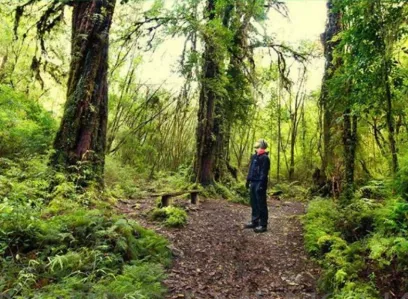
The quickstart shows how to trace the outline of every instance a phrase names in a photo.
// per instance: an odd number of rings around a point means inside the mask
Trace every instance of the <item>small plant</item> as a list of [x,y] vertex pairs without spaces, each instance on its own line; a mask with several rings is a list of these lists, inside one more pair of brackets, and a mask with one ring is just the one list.
[[150,213],[150,219],[163,222],[165,226],[172,227],[180,227],[184,226],[187,222],[187,216],[188,218],[186,211],[180,208],[169,206],[170,207],[161,208],[157,208],[153,209]]

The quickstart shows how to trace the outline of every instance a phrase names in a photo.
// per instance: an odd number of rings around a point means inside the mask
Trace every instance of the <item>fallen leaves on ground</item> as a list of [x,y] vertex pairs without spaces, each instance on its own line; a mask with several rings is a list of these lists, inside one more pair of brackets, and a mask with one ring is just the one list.
[[250,217],[250,208],[242,205],[230,203],[226,201],[206,199],[201,201],[198,206],[187,206],[189,213],[188,225],[180,229],[168,229],[156,223],[149,223],[143,215],[149,206],[153,204],[153,200],[146,200],[138,204],[139,211],[134,211],[135,202],[120,203],[119,209],[135,218],[143,224],[166,236],[170,241],[174,259],[173,265],[168,271],[168,276],[165,283],[169,291],[167,298],[249,298],[315,298],[315,284],[318,274],[318,270],[308,259],[303,248],[302,228],[298,217],[304,213],[304,204],[299,202],[281,202],[273,200],[269,200],[269,227],[266,233],[256,234],[251,230],[243,230],[243,225]]

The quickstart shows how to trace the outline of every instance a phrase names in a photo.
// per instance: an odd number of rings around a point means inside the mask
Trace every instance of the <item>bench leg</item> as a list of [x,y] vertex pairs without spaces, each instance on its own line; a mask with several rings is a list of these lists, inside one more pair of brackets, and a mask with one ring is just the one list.
[[170,196],[162,196],[161,201],[161,205],[162,207],[166,207],[169,206],[170,200]]
[[191,196],[191,203],[193,204],[197,204],[198,194],[196,193],[192,193],[190,194]]

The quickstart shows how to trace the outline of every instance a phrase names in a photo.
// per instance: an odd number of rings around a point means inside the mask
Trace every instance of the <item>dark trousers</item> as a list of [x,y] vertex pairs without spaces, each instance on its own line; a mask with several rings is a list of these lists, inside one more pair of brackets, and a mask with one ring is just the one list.
[[252,222],[261,226],[267,227],[268,222],[268,214],[267,201],[266,188],[266,184],[262,182],[251,182],[250,189],[250,201],[252,209]]

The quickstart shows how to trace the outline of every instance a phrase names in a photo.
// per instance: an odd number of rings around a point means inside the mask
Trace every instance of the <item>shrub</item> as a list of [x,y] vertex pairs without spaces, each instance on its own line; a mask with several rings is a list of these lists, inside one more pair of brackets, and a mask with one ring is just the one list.
[[391,186],[393,189],[405,199],[407,200],[408,198],[408,154],[404,154],[406,155],[402,155],[399,161],[399,168],[395,178],[396,179],[392,181]]
[[180,227],[184,226],[187,222],[187,215],[186,211],[180,208],[169,206],[170,207],[161,208],[157,208],[153,209],[150,213],[150,218],[153,220],[160,221],[164,222],[165,225],[169,227]]
[[23,154],[44,153],[48,148],[53,139],[56,127],[56,123],[51,114],[44,110],[38,103],[22,94],[16,92],[12,89],[6,86],[0,85],[0,156],[5,157],[15,156],[17,154]]
[[115,280],[109,282],[106,286],[101,283],[95,286],[96,292],[98,294],[112,298],[129,298],[148,299],[163,298],[165,290],[161,284],[160,281],[164,279],[163,269],[159,264],[145,263],[138,263],[135,265],[129,265],[125,267],[121,275],[117,276]]
[[373,180],[369,182],[368,183],[368,184],[359,188],[357,192],[357,195],[362,198],[371,199],[381,199],[388,198],[390,195],[389,189],[386,188],[386,186],[383,181],[377,181]]
[[106,160],[105,171],[104,178],[108,193],[112,195],[117,198],[135,198],[142,193],[139,187],[138,180],[137,182],[138,176],[137,172],[133,167],[123,165],[112,157],[107,155]]
[[163,293],[162,280],[165,266],[169,265],[170,257],[167,240],[153,232],[143,228],[133,221],[116,214],[102,194],[91,188],[81,193],[77,193],[77,188],[61,174],[53,174],[53,178],[58,184],[50,195],[48,181],[50,176],[46,166],[47,159],[41,155],[30,160],[12,160],[4,158],[0,160],[0,196],[4,199],[0,203],[0,268],[2,272],[0,279],[0,294],[14,298],[102,298],[108,294],[110,298],[159,298]]
[[[51,217],[43,216],[40,211],[34,211],[28,208],[21,208],[13,207],[3,204],[0,208],[0,253],[2,258],[0,263],[5,274],[4,279],[0,285],[0,291],[10,295],[20,294],[29,297],[40,284],[46,284],[46,289],[39,291],[47,293],[55,291],[54,295],[61,295],[65,292],[70,293],[78,281],[71,278],[76,277],[86,281],[88,286],[82,292],[91,292],[91,288],[102,280],[105,284],[114,286],[115,276],[121,279],[130,275],[126,271],[132,269],[125,266],[137,263],[148,263],[156,265],[155,270],[156,284],[161,287],[155,287],[156,292],[162,289],[159,282],[163,274],[161,265],[167,265],[170,257],[166,240],[152,232],[142,228],[133,221],[99,210],[78,209],[71,212]],[[30,274],[30,280],[25,280],[21,290],[21,278],[22,273]],[[52,285],[63,285],[68,277],[70,286],[57,287]],[[137,282],[142,286],[145,282],[140,276],[136,276],[132,279],[142,279]],[[123,298],[118,295],[111,298]],[[119,293],[113,289],[112,294]],[[138,264],[142,268],[146,267],[142,264]]]
[[278,192],[282,194],[279,196],[285,199],[303,201],[308,197],[308,189],[307,189],[298,183],[300,182],[295,181],[294,182],[288,183],[280,183],[273,186],[273,192]]
[[305,242],[307,251],[321,264],[324,270],[321,276],[319,285],[326,292],[333,292],[333,298],[378,298],[379,291],[376,286],[384,290],[393,292],[398,296],[403,296],[404,292],[408,287],[408,203],[398,199],[388,199],[380,203],[370,200],[357,198],[353,200],[351,204],[345,207],[341,207],[332,200],[315,199],[309,205],[307,214],[304,218],[305,226]]
[[338,218],[337,206],[334,202],[330,200],[317,198],[310,203],[308,207],[307,213],[303,218],[305,225],[305,246],[309,253],[313,256],[320,256],[328,251],[326,249],[321,240],[319,244],[319,240],[324,237],[335,232],[335,224]]
[[357,241],[363,238],[368,235],[372,232],[374,228],[375,214],[375,209],[379,207],[379,204],[367,199],[355,199],[347,206],[342,210],[338,211],[340,216],[336,223],[337,229],[342,232],[342,237],[349,242]]

